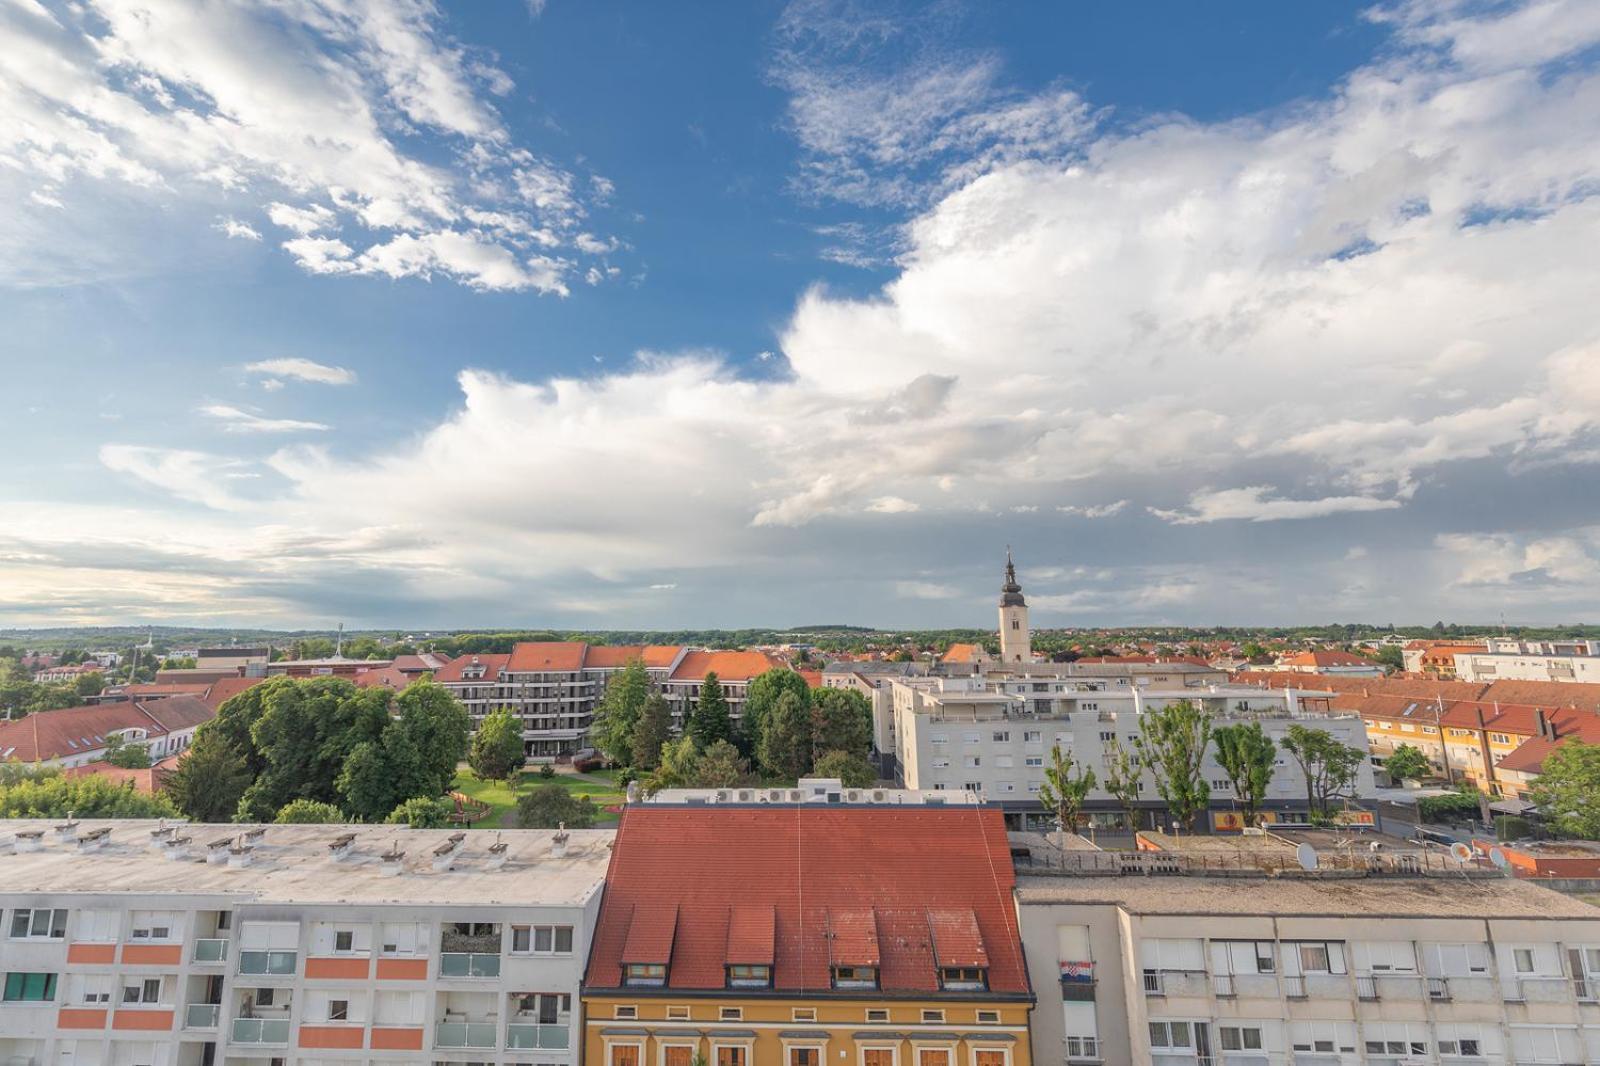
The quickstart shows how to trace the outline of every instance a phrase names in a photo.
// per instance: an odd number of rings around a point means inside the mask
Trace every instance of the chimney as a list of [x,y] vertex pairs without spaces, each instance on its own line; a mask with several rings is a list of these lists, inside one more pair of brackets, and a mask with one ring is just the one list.
[[341,862],[354,853],[353,847],[356,837],[356,833],[346,833],[339,836],[329,843],[329,859],[334,862]]
[[222,864],[228,860],[229,850],[234,842],[232,837],[226,837],[207,842],[206,862],[213,865]]
[[487,869],[499,869],[505,866],[508,858],[508,844],[500,840],[498,833],[496,843],[489,848],[489,858],[486,864]]
[[242,838],[243,843],[252,845],[260,843],[263,839],[266,831],[266,826],[257,826],[244,832]]
[[53,827],[58,843],[70,843],[76,839],[79,822],[73,819],[72,812],[68,812],[68,821]]
[[166,842],[165,857],[170,860],[177,861],[185,860],[188,856],[188,847],[192,840],[190,836],[173,836]]
[[253,847],[247,844],[241,844],[228,849],[228,857],[227,864],[229,868],[236,869],[246,868],[253,863]]
[[460,846],[465,837],[465,833],[459,831],[450,835],[445,843],[440,845],[433,850],[432,868],[440,872],[451,870]]
[[397,844],[393,844],[389,850],[383,853],[380,857],[381,862],[380,871],[384,876],[397,876],[403,872],[402,861],[406,852],[398,850]]
[[111,827],[102,827],[86,833],[78,838],[78,849],[80,853],[99,850],[105,843],[111,831]]
[[20,853],[33,852],[42,849],[43,830],[21,830],[15,833],[15,850]]
[[176,827],[166,825],[163,819],[155,829],[150,829],[151,847],[158,850],[164,850],[167,840],[175,831]]
[[559,822],[558,831],[553,835],[550,854],[552,858],[561,858],[566,854],[569,835],[565,829],[564,822]]

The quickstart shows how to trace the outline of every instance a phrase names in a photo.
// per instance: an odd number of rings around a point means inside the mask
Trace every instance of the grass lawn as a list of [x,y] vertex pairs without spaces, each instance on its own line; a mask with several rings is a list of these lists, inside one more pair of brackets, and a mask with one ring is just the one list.
[[[510,828],[515,826],[516,798],[538,785],[554,783],[565,787],[575,796],[588,796],[598,807],[617,806],[624,801],[624,793],[616,784],[614,772],[606,771],[587,774],[559,773],[553,778],[542,778],[537,771],[526,771],[522,773],[514,795],[509,782],[481,780],[464,767],[458,771],[453,788],[464,795],[489,805],[490,811],[484,819],[472,823],[472,828]],[[616,825],[617,815],[602,810],[595,826]]]

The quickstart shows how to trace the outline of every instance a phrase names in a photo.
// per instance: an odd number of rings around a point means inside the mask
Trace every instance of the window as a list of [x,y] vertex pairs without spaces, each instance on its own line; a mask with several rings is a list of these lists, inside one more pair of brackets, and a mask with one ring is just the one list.
[[936,745],[944,744],[948,742],[948,736],[944,734],[932,734],[930,738],[930,743]]
[[983,791],[983,786],[981,781],[969,781],[964,783],[964,789],[973,792],[979,792]]
[[6,974],[2,1000],[8,1002],[51,1002],[55,998],[57,975],[53,973],[10,972]]
[[691,1015],[690,1008],[686,1005],[673,1005],[666,1008],[666,1016],[668,1020],[689,1020]]
[[122,1004],[153,1004],[159,1002],[160,998],[161,982],[159,978],[149,978],[135,983],[123,986]]
[[865,1020],[869,1023],[887,1023],[889,1020],[889,1011],[886,1009],[872,1009],[868,1008],[865,1013]]
[[880,1047],[878,1048],[864,1048],[861,1053],[861,1060],[862,1066],[895,1066],[895,1049]]
[[694,1046],[685,1044],[662,1045],[662,1066],[692,1066],[694,1058]]
[[924,1009],[921,1013],[921,1019],[924,1024],[942,1024],[945,1020],[945,1012],[941,1009]]
[[666,968],[664,964],[647,964],[635,963],[626,965],[624,969],[624,983],[630,985],[659,986],[665,983]]
[[1109,743],[1114,741],[1118,738],[1114,731],[1101,731],[1099,736],[1102,743]]
[[790,1047],[788,1054],[789,1066],[820,1066],[820,1049],[816,1047]]
[[727,970],[727,979],[729,987],[768,987],[771,983],[771,967],[767,965],[728,965]]
[[963,742],[970,744],[975,744],[980,742],[980,734],[975,731],[963,733]]
[[618,1005],[614,1007],[613,1018],[618,1019],[630,1020],[637,1018],[637,1007],[633,1005]]
[[1345,972],[1342,945],[1335,942],[1302,942],[1296,945],[1301,974],[1341,974]]
[[1189,1022],[1181,1021],[1153,1021],[1149,1023],[1150,1043],[1153,1048],[1189,1049],[1194,1048],[1192,1029]]
[[978,1024],[999,1024],[1000,1020],[1000,1012],[992,1010],[978,1010],[976,1013],[976,1020]]
[[65,935],[68,911],[64,909],[23,909],[15,910],[10,928],[10,937],[14,939],[62,939]]
[[1511,744],[1511,738],[1508,734],[1498,733],[1490,733],[1490,742],[1505,745]]
[[815,1022],[817,1019],[817,1013],[815,1008],[793,1008],[791,1016],[793,1021],[800,1022]]
[[993,742],[1005,743],[1010,741],[1010,733],[1006,730],[997,730],[992,733],[992,738]]
[[1025,759],[1025,767],[1042,767],[1043,761],[1042,756],[1027,756]]
[[982,759],[978,756],[966,756],[963,761],[963,765],[968,768],[975,768],[980,766]]
[[947,990],[983,990],[986,986],[986,970],[975,967],[941,967],[940,972],[941,986]]
[[1023,735],[1024,741],[1028,743],[1038,743],[1041,739],[1041,731],[1025,731]]
[[1252,1026],[1221,1025],[1219,1029],[1219,1037],[1221,1048],[1225,1051],[1260,1051],[1264,1049],[1261,1028]]
[[1533,950],[1529,948],[1513,948],[1514,967],[1518,974],[1530,974],[1535,972],[1535,963]]
[[349,1021],[349,1001],[344,999],[334,999],[329,1001],[328,1016],[328,1021]]
[[349,953],[354,951],[354,932],[350,930],[336,930],[334,936],[334,951],[340,953]]
[[747,1066],[748,1060],[748,1048],[743,1045],[716,1045],[715,1050],[715,1066]]
[[641,1054],[641,1047],[636,1044],[614,1044],[609,1047],[610,1066],[640,1066]]
[[742,1020],[743,1016],[741,1007],[724,1007],[719,1008],[719,1020],[724,1021],[738,1021]]

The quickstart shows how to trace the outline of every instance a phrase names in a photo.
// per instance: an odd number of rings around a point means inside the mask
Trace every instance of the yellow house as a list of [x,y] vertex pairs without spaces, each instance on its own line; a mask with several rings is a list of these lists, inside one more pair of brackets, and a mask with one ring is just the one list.
[[974,807],[773,804],[685,806],[654,804],[629,806],[618,834],[582,996],[585,1066],[798,1066],[1029,1066],[1028,1017],[1032,1002],[1011,895],[1014,878],[1001,813]]

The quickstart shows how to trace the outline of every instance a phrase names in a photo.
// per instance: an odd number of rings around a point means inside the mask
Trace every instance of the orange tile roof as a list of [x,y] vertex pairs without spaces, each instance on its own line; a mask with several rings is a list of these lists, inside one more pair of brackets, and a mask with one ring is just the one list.
[[622,964],[667,964],[672,956],[679,906],[675,903],[658,903],[646,901],[634,905],[620,957]]
[[644,648],[638,645],[617,646],[599,645],[588,645],[582,665],[587,669],[606,669],[621,668],[634,658],[642,659]]
[[728,927],[727,963],[731,965],[773,965],[775,949],[775,910],[770,904],[736,903],[732,906]]
[[234,677],[220,679],[209,686],[204,697],[205,701],[214,711],[230,698],[266,680],[259,677]]
[[386,687],[396,691],[403,690],[416,679],[413,673],[402,670],[392,665],[379,669],[360,672],[352,679],[357,687]]
[[763,653],[755,651],[691,651],[686,653],[669,678],[674,681],[690,681],[701,680],[710,672],[715,672],[720,681],[746,681],[782,664]]
[[649,645],[644,648],[643,657],[646,667],[662,669],[671,667],[683,649],[683,645]]
[[859,909],[831,910],[827,912],[829,954],[830,962],[836,966],[880,967],[881,956],[876,913],[872,907]]
[[954,663],[970,663],[975,661],[981,650],[981,646],[977,644],[963,643],[951,643],[941,658],[941,662]]
[[497,679],[500,670],[504,669],[511,658],[510,654],[487,654],[465,654],[458,656],[447,663],[434,674],[434,681],[459,683],[465,680],[462,675],[467,668],[476,664],[482,666],[484,671],[483,681],[492,681]]
[[582,642],[522,642],[514,645],[506,669],[510,672],[574,672],[582,669],[587,645]]
[[[676,924],[666,987],[677,990],[723,991],[729,944],[743,941],[730,935],[735,906],[772,908],[774,915],[774,989],[781,991],[831,990],[830,958],[836,957],[834,930],[855,923],[843,945],[861,945],[867,934],[864,915],[870,914],[877,941],[881,992],[940,996],[928,911],[971,910],[987,953],[991,994],[1027,997],[1030,993],[1011,895],[1015,879],[1002,814],[995,808],[883,807],[836,808],[796,806],[699,808],[645,804],[626,807],[618,830],[585,981],[593,989],[622,988],[622,963],[630,960],[636,909],[673,910]],[[851,946],[852,958],[866,955]]]
[[1284,664],[1298,666],[1327,667],[1340,666],[1376,666],[1375,661],[1350,653],[1337,650],[1317,650],[1301,652],[1283,659]]
[[178,695],[149,701],[123,701],[37,712],[17,720],[0,722],[0,759],[34,762],[71,757],[104,747],[108,734],[131,728],[142,728],[153,737],[192,728],[215,717],[215,710],[192,695]]
[[936,961],[940,967],[974,967],[987,968],[989,964],[988,955],[974,913],[968,909],[930,909],[928,913],[928,925]]
[[114,783],[131,786],[135,791],[146,794],[153,794],[164,786],[166,777],[170,774],[172,768],[165,768],[159,763],[147,768],[129,769],[115,766],[102,760],[80,766],[68,768],[63,771],[63,776],[72,777],[97,776]]

